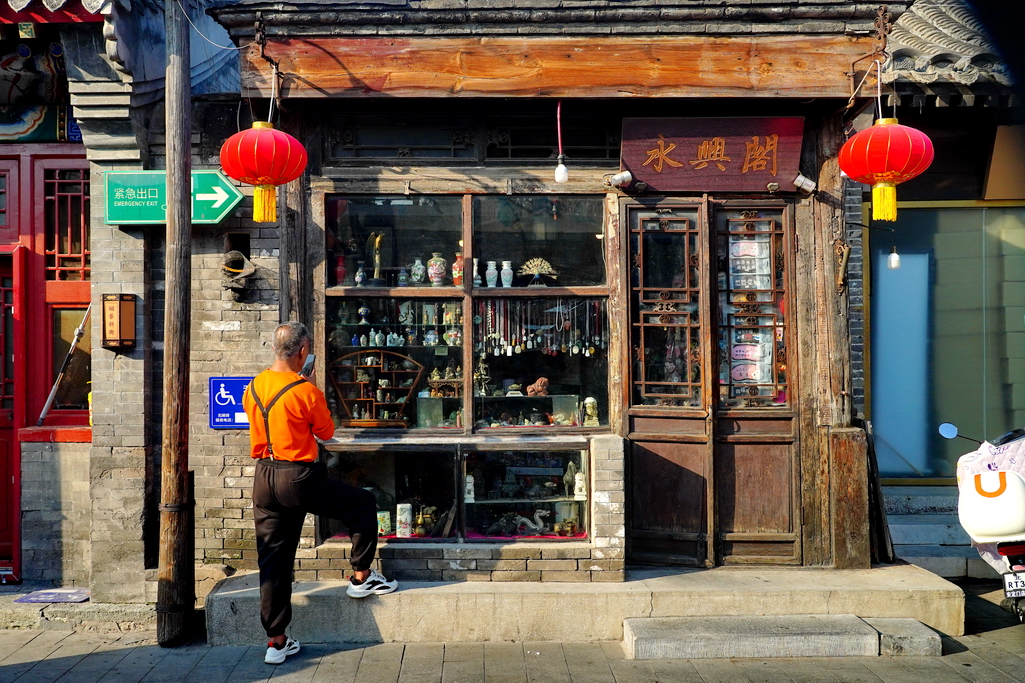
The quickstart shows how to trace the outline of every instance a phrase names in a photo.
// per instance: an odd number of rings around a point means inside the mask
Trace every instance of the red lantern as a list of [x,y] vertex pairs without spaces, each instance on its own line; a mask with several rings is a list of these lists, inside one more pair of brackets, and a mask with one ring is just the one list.
[[927,135],[915,129],[898,124],[896,118],[877,119],[873,126],[857,133],[846,142],[840,151],[838,160],[840,167],[852,180],[872,185],[873,220],[895,221],[897,216],[896,197],[896,185],[916,177],[928,168],[934,157],[933,145]]
[[276,222],[276,186],[298,178],[302,173],[307,163],[307,153],[301,143],[293,137],[281,131],[275,130],[270,122],[255,121],[251,129],[237,133],[229,138],[222,146],[220,153],[220,162],[226,174],[232,178],[254,186],[254,222]]

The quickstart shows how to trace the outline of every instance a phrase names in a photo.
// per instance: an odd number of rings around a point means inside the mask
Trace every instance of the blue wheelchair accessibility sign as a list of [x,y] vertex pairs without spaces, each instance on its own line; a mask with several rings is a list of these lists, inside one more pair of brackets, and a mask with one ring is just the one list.
[[254,377],[209,377],[209,427],[215,429],[249,429],[249,421],[243,407],[243,392]]

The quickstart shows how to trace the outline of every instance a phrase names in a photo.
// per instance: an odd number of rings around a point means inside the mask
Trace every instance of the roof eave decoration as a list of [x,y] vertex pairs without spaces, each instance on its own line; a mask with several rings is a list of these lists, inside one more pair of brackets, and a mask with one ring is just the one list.
[[883,69],[882,80],[893,88],[897,96],[911,95],[917,98],[935,96],[939,105],[950,103],[951,96],[959,96],[962,104],[971,105],[978,99],[987,104],[993,104],[993,98],[1005,99],[1010,95],[1013,82],[1010,71],[982,24],[971,11],[965,0],[917,0],[894,24],[888,37],[887,50],[890,56]]

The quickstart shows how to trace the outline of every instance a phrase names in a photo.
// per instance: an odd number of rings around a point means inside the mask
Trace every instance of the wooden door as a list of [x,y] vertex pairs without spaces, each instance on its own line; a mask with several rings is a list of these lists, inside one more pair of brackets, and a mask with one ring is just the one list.
[[14,431],[14,337],[13,333],[14,311],[14,293],[11,255],[0,256],[0,565],[9,564],[13,559],[16,524],[19,523],[16,484],[20,477],[16,471],[19,460]]
[[790,404],[793,388],[788,382],[788,257],[793,221],[782,202],[688,202],[664,200],[648,206],[631,204],[626,207],[626,223],[629,227],[630,319],[632,332],[631,395],[627,412],[629,448],[628,552],[633,561],[704,566],[753,563],[800,564],[799,520],[795,417]]

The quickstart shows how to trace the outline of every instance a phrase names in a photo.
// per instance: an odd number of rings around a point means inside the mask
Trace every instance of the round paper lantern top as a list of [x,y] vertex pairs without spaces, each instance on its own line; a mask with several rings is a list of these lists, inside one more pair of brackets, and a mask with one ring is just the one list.
[[873,126],[855,134],[841,148],[838,159],[840,168],[853,180],[873,186],[873,220],[896,221],[896,185],[916,177],[927,169],[934,159],[933,145],[927,135],[913,128],[898,124],[895,118],[877,119]]
[[223,144],[220,153],[220,162],[226,174],[233,179],[256,186],[254,193],[254,222],[276,222],[276,195],[275,186],[292,181],[301,175],[307,163],[307,153],[300,142],[286,133],[274,129],[272,123],[256,121],[252,128],[235,134]]

